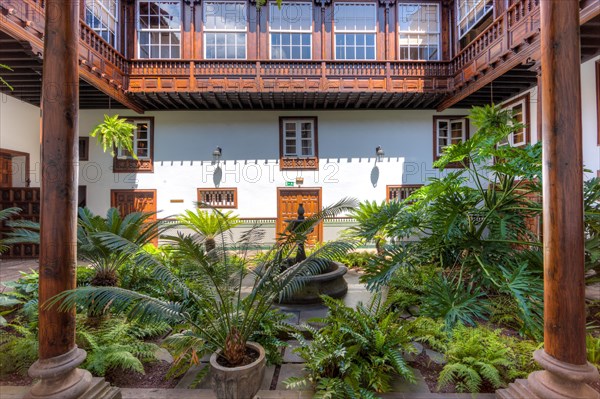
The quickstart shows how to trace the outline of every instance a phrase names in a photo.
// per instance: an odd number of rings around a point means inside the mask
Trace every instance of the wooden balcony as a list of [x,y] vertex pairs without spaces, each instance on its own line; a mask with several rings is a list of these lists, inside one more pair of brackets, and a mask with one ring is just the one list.
[[[327,60],[297,61],[241,60],[210,61],[204,60],[130,60],[117,51],[81,21],[80,46],[81,108],[127,107],[139,111],[157,109],[225,109],[374,108],[378,109],[415,108],[436,108],[440,110],[454,106],[466,107],[483,102],[500,101],[514,95],[536,84],[536,64],[539,60],[539,0],[517,0],[486,27],[484,31],[450,61],[343,61]],[[2,59],[16,70],[2,74],[10,82],[15,82],[15,96],[38,105],[41,92],[41,65],[43,54],[44,0],[3,0],[0,4],[0,38]],[[582,48],[585,57],[594,56],[600,48],[593,31],[586,35],[585,28],[595,29],[600,25],[600,3],[592,0],[581,0]]]

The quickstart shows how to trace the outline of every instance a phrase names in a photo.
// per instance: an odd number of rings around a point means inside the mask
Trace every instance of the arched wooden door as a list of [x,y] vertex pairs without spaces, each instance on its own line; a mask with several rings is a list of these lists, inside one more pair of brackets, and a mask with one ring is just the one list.
[[[284,231],[287,225],[286,220],[297,219],[297,214],[298,206],[302,203],[305,210],[305,217],[309,217],[316,213],[320,212],[322,208],[322,203],[321,188],[277,188],[277,237]],[[323,240],[323,225],[322,223],[309,235],[308,244],[313,245]]]

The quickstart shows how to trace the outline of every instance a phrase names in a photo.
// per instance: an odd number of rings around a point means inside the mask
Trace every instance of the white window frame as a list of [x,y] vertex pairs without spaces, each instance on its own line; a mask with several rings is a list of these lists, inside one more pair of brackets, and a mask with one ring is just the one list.
[[[112,24],[114,36],[114,43],[109,42],[111,41],[103,37],[104,40],[116,49],[118,49],[118,45],[120,37],[119,30],[119,0],[113,0],[115,5],[115,12],[114,14],[104,5],[102,1],[98,0],[85,0],[85,18],[87,24],[87,13],[90,12],[94,16],[102,21],[102,18],[96,14],[96,10],[100,9],[100,12],[106,15]],[[105,29],[95,27],[88,25],[91,28],[102,37],[101,32],[105,31]],[[106,30],[111,31],[111,25]]]
[[[140,1],[136,0],[135,16],[136,20],[137,42],[137,53],[138,59],[181,59],[183,47],[182,43],[183,5],[180,3],[179,16],[180,23],[178,28],[141,28],[140,17]],[[179,57],[172,57],[166,58],[160,57],[156,58],[152,58],[150,53],[149,57],[141,57],[141,46],[140,33],[152,33],[156,32],[161,33],[167,32],[172,33],[179,33]],[[171,0],[143,0],[154,3],[178,3],[177,1]],[[172,46],[169,46],[169,55],[172,51]]]
[[[314,20],[313,15],[313,6],[312,2],[295,1],[297,2],[282,3],[282,11],[283,7],[297,5],[310,6],[311,27],[308,29],[293,29],[273,28],[271,24],[272,18],[271,19],[273,7],[278,7],[277,2],[269,2],[269,59],[273,60],[272,50],[273,46],[272,40],[273,34],[290,34],[292,35],[297,34],[301,35],[305,34],[309,34],[310,42],[309,40],[310,58],[278,58],[275,60],[312,60],[313,57],[312,52],[312,47],[313,43],[312,38]],[[300,45],[301,50],[305,46]],[[294,47],[290,44],[290,48]]]
[[[457,6],[457,23],[459,39],[463,37],[493,10],[493,0],[459,0],[456,2]],[[465,3],[465,10],[464,15],[461,15],[461,5]],[[464,20],[466,24],[464,32],[461,32],[461,26]],[[483,12],[477,17],[478,8],[483,8]]]
[[[139,141],[147,141],[147,156],[138,156],[138,160],[152,160],[152,138],[153,132],[152,119],[141,118],[139,119],[128,119],[127,122],[136,126],[134,130],[132,139],[133,143],[133,150],[134,154],[137,154],[138,150]],[[137,136],[138,131],[137,126],[139,124],[147,124],[147,139],[139,139]],[[117,159],[134,159],[132,155],[126,153],[126,150],[121,147],[117,147]]]
[[[316,158],[315,124],[315,120],[311,118],[284,118],[282,121],[283,135],[282,133],[283,157],[286,158]],[[302,132],[301,125],[303,123],[310,123],[311,127],[311,155],[302,155],[302,142],[303,138],[301,136]],[[296,126],[295,131],[295,145],[296,153],[292,154],[287,152],[287,139],[288,141],[286,126],[289,123],[295,123]]]
[[[451,116],[447,118],[440,118],[436,119],[436,129],[435,142],[436,150],[435,148],[436,159],[442,155],[442,150],[448,146],[452,144],[452,123],[461,123],[462,127],[461,128],[462,132],[461,139],[464,144],[467,138],[467,126],[468,120],[463,117],[452,118]],[[448,130],[445,136],[440,136],[440,123],[444,122],[448,124]],[[444,138],[447,140],[447,144],[440,148],[440,138]]]
[[[407,35],[419,37],[423,36],[427,37],[431,35],[437,35],[437,58],[433,59],[428,59],[425,61],[437,61],[441,59],[441,10],[440,3],[426,3],[404,2],[398,2],[398,41],[399,55],[402,49],[408,47],[409,51],[411,48],[410,44],[406,46],[401,45],[401,35]],[[410,31],[406,31],[400,30],[400,23],[401,7],[417,6],[418,7],[425,6],[429,7],[435,5],[438,22],[438,29],[434,32],[428,30]],[[402,60],[414,60],[410,58],[399,58]],[[416,60],[423,60],[425,59],[417,58]],[[416,47],[419,48],[418,44]]]
[[[232,0],[233,1],[211,0],[209,1],[204,1],[202,5],[203,25],[204,29],[203,34],[203,58],[213,60],[244,60],[248,59],[248,23],[247,19],[248,11],[248,5],[246,1]],[[207,41],[206,37],[207,33],[228,33],[235,34],[244,33],[245,39],[245,57],[241,58],[217,58],[219,57],[211,58],[207,58]],[[229,28],[206,28],[206,9],[209,4],[242,4],[244,7],[244,18],[246,18],[246,22],[243,29]]]
[[522,130],[523,140],[522,142],[515,142],[514,133],[510,133],[505,139],[498,144],[498,146],[510,145],[512,147],[519,147],[524,146],[528,144],[528,135],[529,137],[528,127],[529,121],[527,120],[529,103],[528,102],[528,96],[526,95],[516,101],[512,102],[506,102],[510,105],[502,105],[502,109],[510,110],[512,114],[514,109],[520,105],[522,106],[522,122],[521,122],[523,126]]
[[[377,18],[377,12],[378,10],[377,3],[345,2],[336,2],[334,5],[333,20],[334,30],[334,44],[333,49],[334,55],[334,59],[338,60],[337,55],[337,34],[372,34],[374,38],[374,58],[362,58],[358,59],[356,58],[350,59],[346,58],[342,58],[339,60],[356,61],[370,61],[377,60],[377,27],[378,23]],[[372,30],[342,29],[339,28],[336,19],[338,14],[337,7],[354,6],[370,6],[373,10],[374,27]],[[365,44],[365,51],[367,48]]]

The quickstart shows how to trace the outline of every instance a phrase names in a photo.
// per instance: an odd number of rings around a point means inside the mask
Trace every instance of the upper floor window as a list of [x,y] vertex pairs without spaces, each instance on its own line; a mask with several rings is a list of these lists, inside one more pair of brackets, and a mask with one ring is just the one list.
[[132,118],[127,121],[135,126],[133,134],[133,150],[137,157],[136,160],[129,151],[122,148],[117,148],[117,152],[113,166],[114,172],[153,172],[153,143],[154,133],[153,118]]
[[113,47],[117,48],[117,36],[119,19],[118,18],[118,0],[85,0],[85,20],[87,25],[89,26]]
[[137,10],[138,16],[138,58],[166,59],[181,58],[181,16],[182,6],[179,1],[157,1],[139,1]]
[[439,4],[433,3],[399,3],[399,15],[398,20],[399,28],[399,41],[400,59],[405,60],[440,60],[440,29]]
[[270,3],[270,14],[269,25],[271,45],[270,49],[271,59],[276,59],[307,60],[311,59],[312,35],[312,3],[288,3],[284,2],[280,8],[276,3]]
[[511,111],[513,122],[523,125],[518,130],[512,133],[498,145],[509,145],[515,147],[523,146],[529,143],[529,132],[528,128],[529,120],[529,94],[520,97],[503,105],[503,108]]
[[247,17],[246,2],[207,1],[203,3],[204,27],[204,55],[206,59],[246,59],[247,30]]
[[493,9],[493,0],[459,0],[457,3],[458,11],[457,18],[458,22],[459,38],[461,38],[485,16]]
[[[129,120],[128,122],[136,126],[133,136],[133,150],[138,159],[150,159],[151,141],[151,121],[147,119],[141,119],[139,120]],[[122,148],[118,148],[118,158],[133,158],[132,154],[128,151]]]
[[292,118],[282,117],[280,120],[280,141],[281,169],[318,169],[317,117],[310,117]]
[[[450,145],[458,144],[467,140],[468,138],[468,119],[463,116],[438,116],[433,118],[434,126],[434,160],[437,160],[442,154],[444,149]],[[460,164],[451,164],[446,167],[456,167]]]
[[335,58],[339,60],[374,60],[376,56],[377,5],[372,3],[335,3],[334,8],[335,53]]

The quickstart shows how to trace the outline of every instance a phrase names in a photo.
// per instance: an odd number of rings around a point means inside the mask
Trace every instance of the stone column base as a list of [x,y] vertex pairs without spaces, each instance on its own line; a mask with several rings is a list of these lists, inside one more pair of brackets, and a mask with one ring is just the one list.
[[508,388],[497,391],[496,394],[499,399],[600,399],[600,393],[593,389],[587,384],[599,380],[599,374],[597,369],[589,363],[585,365],[574,365],[560,361],[549,355],[543,350],[539,350],[534,353],[534,358],[545,370],[532,373],[526,380],[518,380],[510,384]]
[[118,388],[112,387],[101,378],[93,378],[88,371],[76,368],[85,360],[86,352],[74,346],[72,350],[64,354],[53,358],[36,361],[29,369],[29,375],[33,378],[40,379],[22,399],[121,399],[121,394]]

